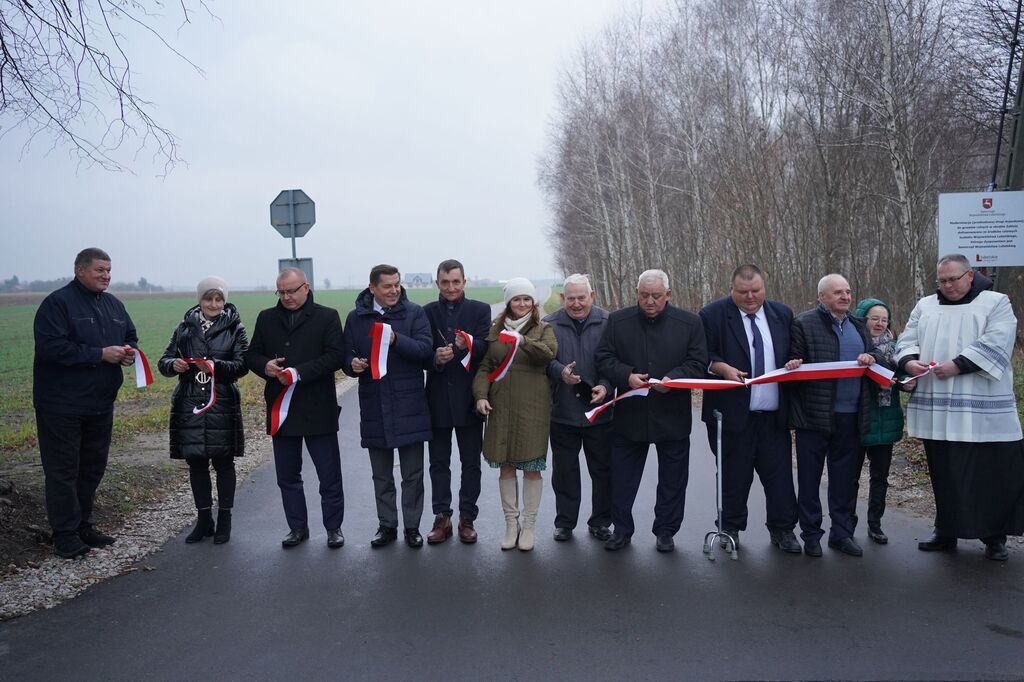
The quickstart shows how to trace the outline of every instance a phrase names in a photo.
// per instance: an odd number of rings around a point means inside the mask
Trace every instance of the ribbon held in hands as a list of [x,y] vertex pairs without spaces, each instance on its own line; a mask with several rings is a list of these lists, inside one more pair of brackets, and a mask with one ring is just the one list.
[[282,370],[281,375],[286,377],[285,390],[278,394],[271,408],[270,419],[270,435],[274,437],[288,416],[289,409],[296,385],[300,378],[296,368],[290,367]]
[[136,388],[143,388],[154,383],[154,379],[147,358],[141,349],[126,346],[124,350],[135,353],[136,358],[134,364],[135,368]]
[[651,379],[639,388],[628,391],[585,413],[588,422],[592,422],[603,411],[620,400],[633,397],[648,395],[648,389],[657,384],[673,389],[727,390],[759,384],[832,379],[855,378],[865,376],[885,388],[891,387],[895,380],[893,372],[877,364],[866,366],[853,361],[841,361],[839,362],[815,363],[803,364],[794,370],[778,369],[746,381],[737,381],[717,379],[671,379],[667,380]]
[[371,352],[370,363],[371,375],[374,380],[379,380],[387,374],[387,364],[389,348],[393,334],[391,325],[381,322],[375,322],[370,332],[371,340]]
[[522,337],[519,333],[507,330],[503,330],[498,337],[498,341],[512,345],[503,362],[487,377],[490,382],[496,382],[501,380],[507,375],[517,351]]
[[466,331],[459,329],[455,329],[454,333],[463,339],[466,345],[466,355],[460,362],[466,371],[471,371],[470,367],[474,337]]
[[193,414],[196,415],[202,414],[207,411],[216,404],[216,383],[214,365],[213,361],[205,358],[183,358],[184,361],[199,366],[203,372],[209,375],[210,379],[210,397],[207,403],[201,407],[193,407]]

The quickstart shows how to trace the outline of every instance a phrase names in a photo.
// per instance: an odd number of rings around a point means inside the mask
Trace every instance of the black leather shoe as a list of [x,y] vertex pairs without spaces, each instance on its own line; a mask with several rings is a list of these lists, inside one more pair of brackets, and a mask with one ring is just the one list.
[[879,528],[869,528],[867,532],[869,539],[878,544],[888,544],[888,536]]
[[617,533],[613,533],[604,544],[605,549],[609,551],[617,551],[630,544],[632,537]]
[[88,546],[93,548],[104,547],[112,545],[116,542],[116,538],[98,531],[91,526],[85,526],[78,531],[78,535],[82,542]]
[[55,553],[62,558],[69,559],[84,555],[90,551],[90,547],[77,535],[68,535],[55,537],[54,542]]
[[423,546],[423,538],[418,529],[416,528],[407,528],[404,532],[405,541],[408,546],[412,548],[418,548]]
[[918,549],[922,551],[949,551],[954,550],[957,546],[957,539],[954,537],[942,536],[933,531],[931,536],[926,540],[918,543]]
[[291,530],[281,542],[283,548],[290,548],[298,545],[309,538],[309,531],[307,527],[303,529]]
[[588,532],[597,539],[603,542],[607,541],[611,536],[612,534],[610,530],[607,526],[588,526]]
[[371,547],[377,548],[385,546],[397,539],[397,529],[380,526],[370,543]]
[[831,548],[839,551],[850,556],[859,557],[863,555],[863,550],[855,540],[851,537],[847,537],[837,541],[829,540],[827,545]]
[[823,554],[819,539],[809,539],[804,541],[804,552],[807,556],[814,557],[822,557]]
[[675,547],[673,536],[665,534],[667,535],[658,535],[656,538],[656,550],[659,552],[673,552]]
[[[733,538],[734,546],[737,550],[739,547],[739,535],[740,531],[736,529],[725,527],[724,532]],[[721,548],[728,549],[729,545],[728,541],[724,538],[720,538],[719,540]]]
[[563,542],[571,539],[573,534],[572,529],[568,528],[556,527],[554,530],[553,537],[555,541]]
[[995,561],[1008,561],[1009,555],[1005,542],[1000,542],[996,542],[986,543],[984,554],[985,558]]
[[340,528],[327,531],[327,546],[330,548],[340,548],[344,546],[345,540],[344,536]]
[[801,546],[795,536],[794,532],[790,530],[784,531],[775,531],[771,533],[771,544],[776,547],[787,553],[800,554],[802,551]]

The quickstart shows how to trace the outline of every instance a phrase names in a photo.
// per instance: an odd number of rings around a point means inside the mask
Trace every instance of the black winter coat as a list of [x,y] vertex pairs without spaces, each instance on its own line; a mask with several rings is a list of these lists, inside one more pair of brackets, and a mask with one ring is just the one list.
[[[403,287],[398,303],[382,315],[373,309],[373,297],[368,288],[357,297],[355,309],[349,313],[345,327],[345,353],[343,369],[345,373],[359,378],[359,390],[361,447],[389,449],[430,440],[432,436],[430,416],[424,388],[424,366],[433,353],[430,326],[422,307],[408,300]],[[396,338],[388,353],[387,374],[380,380],[373,380],[369,367],[359,375],[352,372],[352,360],[357,357],[369,360],[371,353],[371,331],[375,321],[390,324]]]
[[[432,331],[434,348],[451,343],[455,352],[454,358],[440,368],[433,363],[433,353],[427,361],[426,393],[433,428],[461,427],[480,423],[483,418],[476,412],[472,392],[472,381],[480,362],[486,353],[491,321],[491,307],[485,303],[463,298],[449,312],[447,301],[441,300],[426,304],[423,308]],[[461,363],[466,353],[454,347],[455,329],[462,329],[474,337],[471,361],[468,372]]]
[[[699,316],[669,304],[656,318],[647,318],[637,305],[611,313],[596,353],[598,372],[621,393],[629,390],[628,379],[630,373],[649,374],[651,378],[704,378],[708,363],[704,330]],[[651,389],[648,396],[627,399],[614,406],[613,430],[630,441],[654,443],[688,438],[691,431],[691,392],[687,390],[673,390],[663,393]]]
[[[175,459],[195,457],[241,457],[244,453],[244,435],[239,391],[236,382],[249,371],[244,362],[244,354],[248,347],[246,332],[234,305],[227,302],[223,312],[204,335],[202,330],[200,306],[196,305],[186,312],[158,363],[159,372],[167,377],[178,376],[178,383],[173,392],[169,424],[170,456]],[[179,374],[172,369],[176,358],[201,358],[214,360],[216,403],[201,415],[194,415],[192,410],[209,402],[209,378],[192,365],[186,372]]]
[[[607,379],[602,380],[598,374],[595,351],[602,337],[609,315],[608,311],[594,305],[579,334],[573,321],[564,308],[545,316],[544,321],[551,325],[558,343],[557,355],[547,367],[548,377],[552,384],[552,422],[578,427],[588,427],[592,424],[586,420],[585,412],[597,406],[582,401],[581,397],[589,401],[590,395],[589,389],[579,398],[580,388],[585,384],[593,387],[604,385],[607,390],[607,400],[611,399],[613,388]],[[581,377],[583,383],[569,386],[561,378],[562,371],[570,362],[576,362],[574,373]],[[595,420],[594,424],[603,424],[611,420],[611,410],[605,410]]]
[[278,395],[286,388],[274,377],[265,375],[265,364],[276,357],[283,357],[282,366],[296,368],[301,378],[294,391],[287,418],[278,431],[279,436],[323,435],[337,432],[340,407],[337,402],[335,373],[341,366],[344,359],[344,344],[340,319],[337,310],[316,304],[311,293],[300,310],[295,325],[288,324],[292,314],[279,303],[275,307],[261,311],[259,315],[245,359],[248,366],[255,374],[266,380],[264,394],[267,407],[267,428],[269,434],[270,420],[270,409]]
[[33,364],[33,406],[42,412],[81,416],[111,413],[124,374],[122,366],[101,361],[102,348],[107,346],[138,345],[136,330],[123,304],[112,294],[91,292],[76,280],[48,295],[38,307],[34,321],[35,354]]
[[[839,341],[833,329],[831,314],[821,306],[799,314],[794,318],[791,328],[791,342],[788,359],[802,359],[804,363],[835,362],[839,360]],[[837,380],[799,381],[790,382],[789,411],[790,425],[795,428],[830,433],[834,430],[834,404]],[[870,418],[868,380],[864,377],[861,381],[860,402],[858,411],[860,434],[867,433]],[[863,339],[865,353],[871,353],[872,347],[864,322],[848,314],[847,318]]]

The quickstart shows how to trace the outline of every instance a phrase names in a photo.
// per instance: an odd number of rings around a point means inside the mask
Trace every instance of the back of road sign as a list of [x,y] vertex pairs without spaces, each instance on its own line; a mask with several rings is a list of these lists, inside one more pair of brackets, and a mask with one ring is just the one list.
[[270,206],[271,225],[285,238],[294,238],[303,237],[315,223],[315,202],[300,189],[281,191]]

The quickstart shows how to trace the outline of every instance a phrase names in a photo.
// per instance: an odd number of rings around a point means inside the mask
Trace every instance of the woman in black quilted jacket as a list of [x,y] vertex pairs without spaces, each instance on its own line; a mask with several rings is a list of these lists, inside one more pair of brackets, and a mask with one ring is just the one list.
[[[244,439],[240,397],[236,382],[249,371],[242,358],[249,344],[236,307],[227,301],[228,287],[221,277],[209,276],[197,284],[199,303],[187,310],[157,365],[164,376],[178,376],[178,383],[173,393],[169,424],[171,459],[185,459],[189,466],[190,481],[198,514],[197,524],[185,540],[193,544],[213,535],[215,544],[227,543],[230,538],[232,509],[236,484],[234,458],[244,455]],[[218,519],[215,527],[212,515],[212,484],[210,474],[211,462],[215,471],[218,497]],[[212,378],[204,362],[199,359],[211,361],[214,369]],[[215,386],[215,399],[211,405],[211,389]]]

